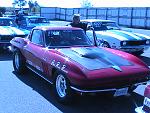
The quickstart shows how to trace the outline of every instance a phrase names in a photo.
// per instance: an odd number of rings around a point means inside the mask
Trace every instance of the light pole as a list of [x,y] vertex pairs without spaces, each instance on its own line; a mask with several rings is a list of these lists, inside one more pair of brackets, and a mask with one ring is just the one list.
[[13,2],[12,4],[13,8],[13,12],[15,13],[15,5],[17,5]]

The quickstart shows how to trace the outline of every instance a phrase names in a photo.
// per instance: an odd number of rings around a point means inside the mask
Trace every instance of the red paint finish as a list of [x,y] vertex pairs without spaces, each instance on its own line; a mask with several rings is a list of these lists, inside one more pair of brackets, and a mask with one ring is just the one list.
[[[135,65],[127,66],[121,66],[122,71],[121,72],[113,68],[109,68],[93,70],[89,70],[79,63],[78,63],[62,53],[59,52],[59,49],[53,48],[55,49],[49,49],[43,46],[40,46],[32,43],[27,39],[16,38],[11,41],[11,44],[21,50],[26,59],[33,63],[33,65],[37,65],[37,69],[47,75],[42,75],[51,80],[52,80],[52,70],[55,69],[60,71],[64,73],[68,78],[71,84],[71,85],[85,89],[97,89],[97,88],[101,89],[114,88],[128,86],[137,83],[142,82],[147,80],[148,79],[146,78],[150,76],[150,70],[146,64],[136,57],[127,53],[116,50],[105,48],[104,47],[105,50],[122,57],[122,58],[126,59],[134,64]],[[80,28],[64,27],[37,27],[34,29],[39,29],[44,31],[47,30],[81,30]],[[146,96],[150,97],[150,90],[145,92]]]
[[121,51],[108,48],[103,48],[106,50],[118,55],[126,59],[135,63],[143,66],[148,68],[148,66],[141,60],[135,56],[131,54]]
[[146,97],[150,98],[150,85],[148,85],[145,90],[144,95]]

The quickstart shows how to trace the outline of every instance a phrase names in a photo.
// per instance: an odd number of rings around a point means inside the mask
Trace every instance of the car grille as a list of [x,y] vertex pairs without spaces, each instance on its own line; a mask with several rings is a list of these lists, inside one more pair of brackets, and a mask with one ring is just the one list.
[[0,42],[8,42],[14,38],[15,37],[20,37],[24,38],[26,36],[24,35],[16,35],[14,36],[8,35],[4,36],[1,36],[0,38]]
[[[146,45],[146,40],[141,40],[143,41],[126,41],[126,45],[124,46],[133,46]],[[121,45],[123,46],[122,42]]]
[[135,46],[142,45],[146,44],[146,43],[145,39],[144,41],[131,41],[127,42],[127,45],[132,46],[137,45]]

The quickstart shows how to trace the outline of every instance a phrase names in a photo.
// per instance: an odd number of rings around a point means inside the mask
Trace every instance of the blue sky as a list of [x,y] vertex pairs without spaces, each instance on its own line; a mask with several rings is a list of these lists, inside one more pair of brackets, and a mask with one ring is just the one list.
[[[96,7],[150,7],[150,0],[88,0]],[[41,6],[59,7],[70,7],[68,8],[75,7],[80,7],[83,0],[36,0]],[[12,4],[13,0],[1,0],[0,4],[1,8],[3,5],[4,7],[7,6],[12,6]],[[31,0],[34,1],[35,1],[35,0]]]

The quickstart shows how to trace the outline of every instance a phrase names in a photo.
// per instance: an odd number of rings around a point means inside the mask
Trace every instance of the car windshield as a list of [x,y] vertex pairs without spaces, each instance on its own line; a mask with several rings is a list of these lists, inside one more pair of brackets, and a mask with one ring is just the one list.
[[119,30],[120,29],[118,25],[114,22],[93,22],[92,25],[93,26],[95,31],[108,30]]
[[32,23],[49,23],[46,18],[29,18],[29,22]]
[[92,46],[92,44],[89,40],[87,36],[85,34],[83,30],[49,30],[51,31],[47,31],[46,36],[46,42],[49,47],[64,47],[79,46]]
[[8,26],[17,27],[17,24],[11,19],[0,19],[0,26]]

